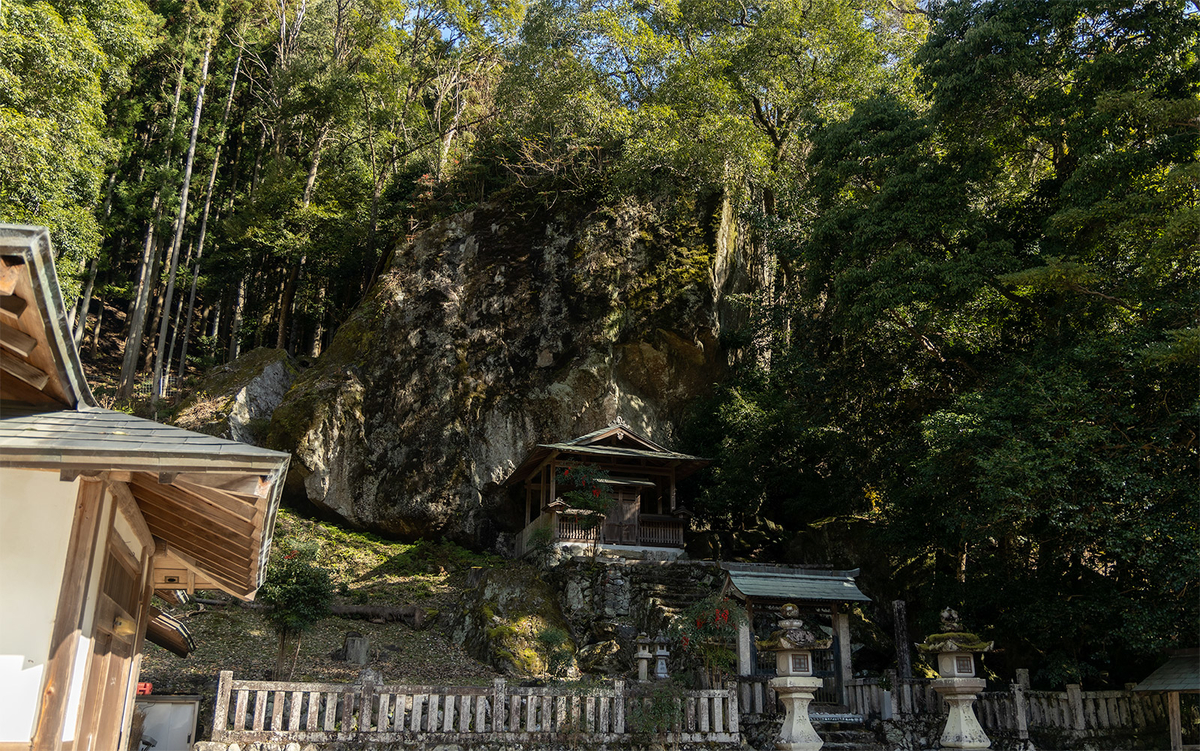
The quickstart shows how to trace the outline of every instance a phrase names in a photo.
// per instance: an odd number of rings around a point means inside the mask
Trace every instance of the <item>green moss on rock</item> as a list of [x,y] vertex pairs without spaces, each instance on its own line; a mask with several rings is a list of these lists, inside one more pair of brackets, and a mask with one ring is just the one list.
[[[533,566],[518,565],[499,571],[488,571],[477,587],[463,594],[451,624],[452,639],[464,647],[468,653],[503,673],[516,676],[545,676],[561,658],[559,654],[564,645],[550,643],[542,637],[548,631],[557,630],[564,634],[569,633],[569,628],[561,612],[554,592]],[[573,653],[575,645],[568,640],[567,649]]]

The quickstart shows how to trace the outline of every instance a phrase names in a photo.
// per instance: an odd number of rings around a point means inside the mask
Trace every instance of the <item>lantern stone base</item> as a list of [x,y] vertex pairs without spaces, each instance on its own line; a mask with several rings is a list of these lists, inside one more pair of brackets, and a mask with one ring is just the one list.
[[781,751],[817,751],[823,746],[823,741],[816,732],[809,718],[809,704],[813,701],[816,690],[822,686],[824,680],[819,677],[778,677],[770,680],[770,685],[777,693],[784,705],[786,714],[775,747]]
[[932,682],[933,689],[943,696],[949,705],[949,713],[946,726],[941,737],[941,746],[945,748],[968,749],[991,749],[991,742],[977,720],[972,706],[977,694],[985,688],[986,680],[979,678],[939,678]]

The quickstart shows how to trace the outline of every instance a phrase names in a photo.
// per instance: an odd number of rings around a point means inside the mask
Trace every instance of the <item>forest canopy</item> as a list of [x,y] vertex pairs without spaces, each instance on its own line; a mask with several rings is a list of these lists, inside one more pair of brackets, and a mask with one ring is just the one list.
[[[846,549],[875,556],[875,595],[909,600],[924,619],[950,604],[1005,645],[1009,667],[1039,666],[1042,681],[1104,680],[1171,647],[1199,644],[1200,520],[1197,476],[1200,123],[1200,11],[1181,0],[763,0],[187,0],[91,2],[13,0],[0,6],[0,219],[50,226],[64,290],[76,306],[76,337],[93,358],[102,326],[118,326],[125,345],[116,391],[127,398],[139,380],[211,366],[261,344],[316,358],[406,239],[441,218],[501,196],[516,203],[599,205],[629,196],[722,195],[734,204],[746,237],[769,258],[769,283],[744,300],[746,327],[721,333],[734,367],[698,410],[688,449],[715,457],[697,511],[712,530],[767,532],[760,555],[783,556],[793,538],[840,525]],[[103,322],[106,306],[126,312],[121,323]]]

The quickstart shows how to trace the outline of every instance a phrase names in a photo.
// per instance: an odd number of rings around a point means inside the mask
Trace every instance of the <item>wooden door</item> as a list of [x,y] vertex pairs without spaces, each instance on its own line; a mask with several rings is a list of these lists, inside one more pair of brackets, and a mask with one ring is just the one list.
[[100,751],[119,748],[119,737],[125,724],[125,710],[132,683],[137,677],[132,674],[136,661],[134,657],[140,647],[138,635],[145,625],[139,617],[142,612],[147,567],[133,556],[119,535],[112,533],[107,546],[95,613],[92,646],[73,751]]
[[619,495],[618,506],[620,516],[621,538],[621,544],[639,544],[639,528],[638,521],[640,513],[640,494],[632,491],[624,491]]
[[610,544],[639,544],[638,518],[640,513],[640,492],[622,489],[613,491],[615,502],[605,518],[603,541]]

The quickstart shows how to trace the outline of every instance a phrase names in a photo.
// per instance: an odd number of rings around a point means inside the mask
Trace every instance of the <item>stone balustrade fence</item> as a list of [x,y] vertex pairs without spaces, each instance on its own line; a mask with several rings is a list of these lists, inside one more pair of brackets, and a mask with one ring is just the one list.
[[699,743],[740,744],[737,690],[732,683],[723,689],[680,691],[666,697],[627,692],[623,679],[598,687],[557,686],[513,687],[497,678],[492,687],[395,685],[370,683],[342,684],[236,680],[230,670],[220,674],[211,740],[222,743],[367,741],[384,742],[428,741],[443,744],[468,744],[484,742],[523,743],[571,738],[596,743],[615,742],[646,734],[663,743]]
[[[1165,727],[1168,720],[1165,695],[1134,693],[1130,685],[1125,691],[1082,691],[1078,684],[1067,685],[1064,691],[1032,691],[1015,682],[1007,691],[990,691],[979,694],[974,706],[975,715],[985,730],[1009,732],[1023,739],[1031,729],[1055,729],[1080,733],[1103,732],[1116,729],[1142,730]],[[946,714],[947,707],[928,679],[893,679],[866,678],[851,680],[846,686],[850,713],[883,719],[926,714]]]

